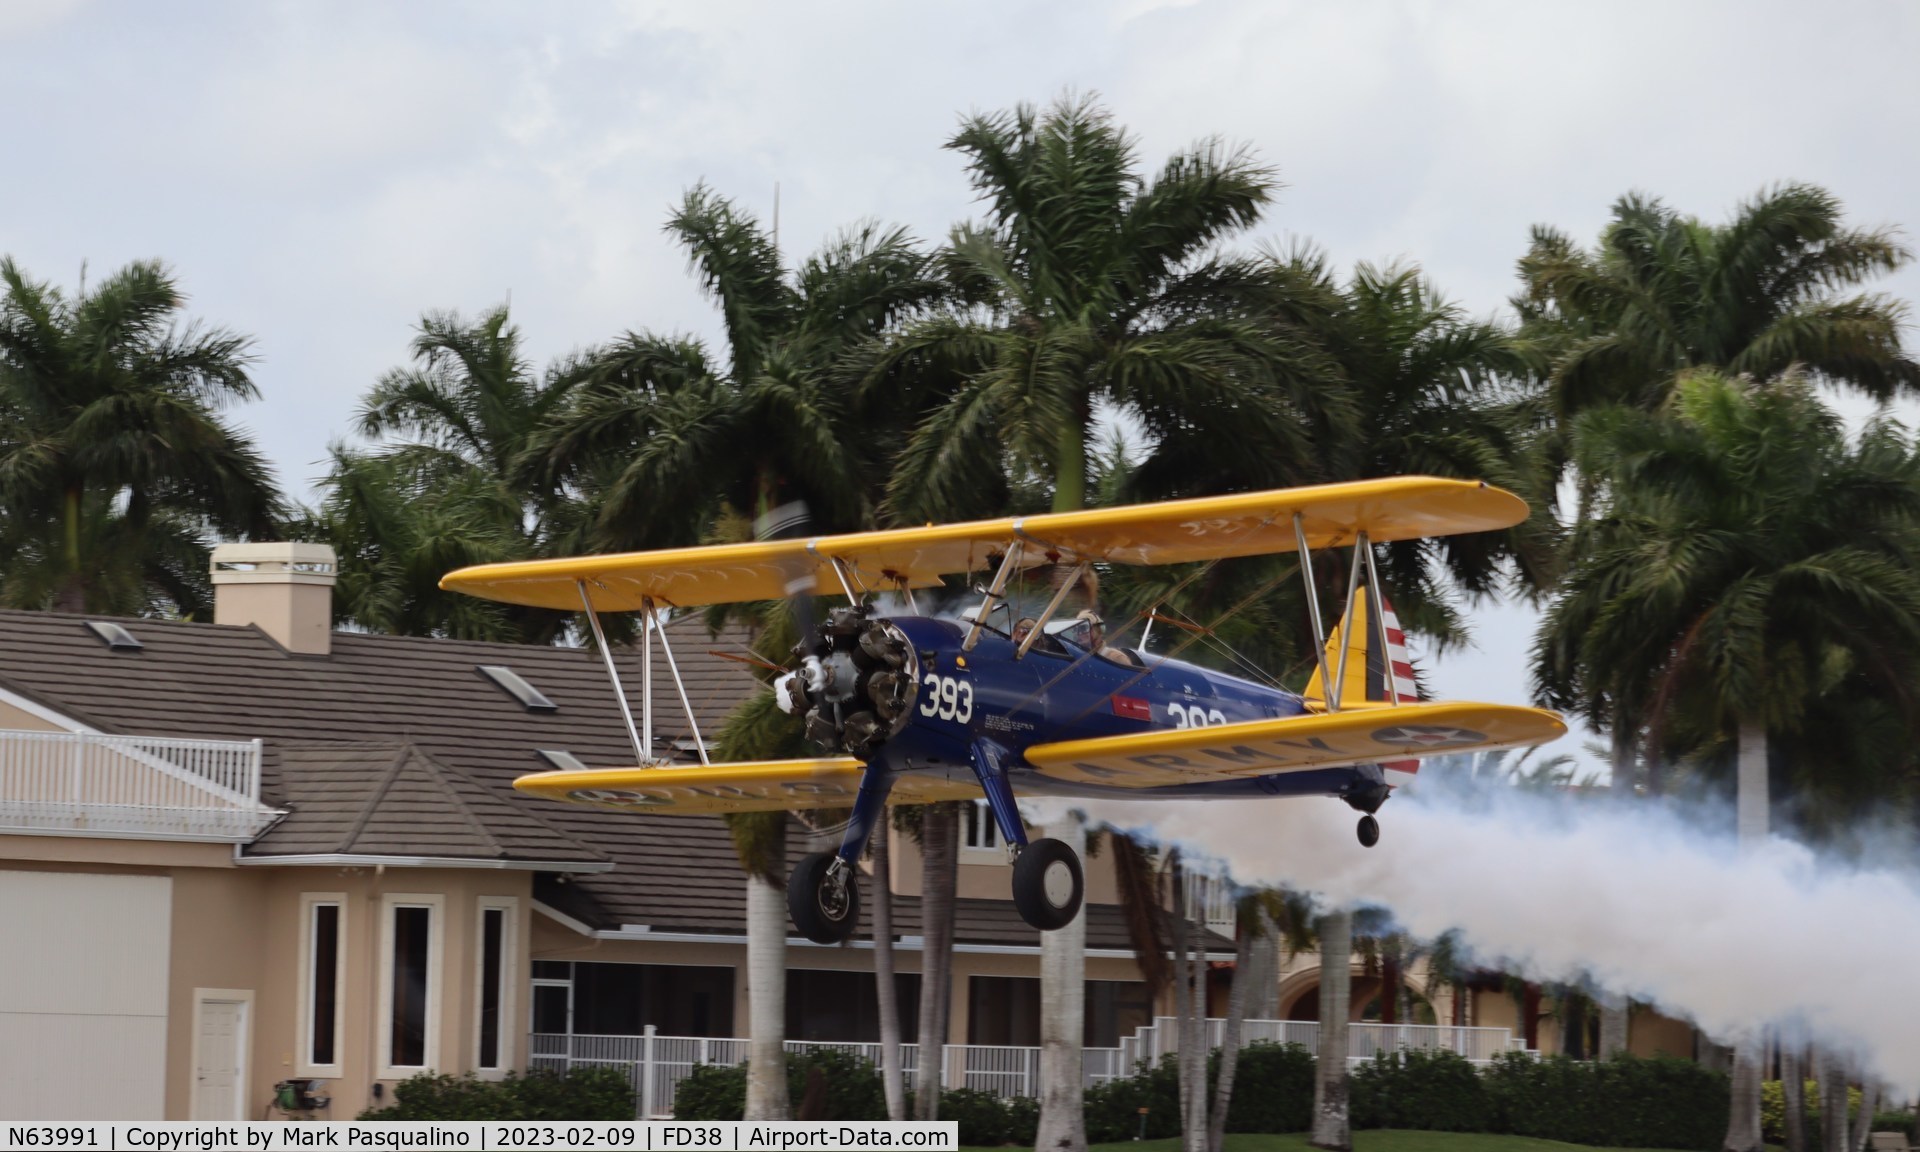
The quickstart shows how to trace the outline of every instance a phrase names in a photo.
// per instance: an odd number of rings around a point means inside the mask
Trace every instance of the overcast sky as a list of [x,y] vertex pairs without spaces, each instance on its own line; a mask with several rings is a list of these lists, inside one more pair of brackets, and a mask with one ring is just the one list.
[[[402,359],[422,309],[478,310],[508,297],[536,361],[639,327],[713,332],[715,319],[659,230],[670,202],[699,179],[765,213],[779,182],[783,247],[808,250],[836,227],[871,216],[936,238],[971,209],[958,158],[940,147],[962,113],[1095,90],[1138,136],[1149,163],[1206,134],[1248,143],[1278,167],[1287,186],[1256,238],[1309,238],[1341,262],[1410,258],[1476,314],[1501,309],[1530,225],[1545,222],[1591,240],[1618,195],[1635,188],[1712,219],[1769,183],[1806,179],[1835,191],[1859,223],[1919,225],[1920,6],[1902,2],[1302,3],[1275,0],[907,3],[166,3],[0,0],[0,251],[62,284],[146,256],[173,264],[199,316],[255,336],[262,401],[240,411],[294,493],[305,494],[363,390]],[[1522,700],[1528,612],[1482,611],[1477,649],[1437,663],[1434,681],[1443,695]],[[1920,298],[1920,273],[1908,270],[1882,287]]]

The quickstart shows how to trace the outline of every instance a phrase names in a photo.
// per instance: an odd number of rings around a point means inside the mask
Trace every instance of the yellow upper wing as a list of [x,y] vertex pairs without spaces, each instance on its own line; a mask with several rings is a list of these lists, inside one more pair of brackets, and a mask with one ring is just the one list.
[[1026,759],[1044,775],[1068,781],[1146,788],[1421,757],[1436,754],[1541,744],[1565,734],[1565,724],[1556,714],[1533,708],[1464,702],[1430,702],[1392,706],[1374,706],[1338,712],[1037,745],[1026,749]]
[[1295,551],[1292,517],[1299,513],[1310,547],[1346,546],[1362,531],[1378,542],[1508,528],[1526,519],[1527,505],[1512,493],[1480,483],[1427,477],[1393,478],[1091,510],[793,540],[481,565],[448,573],[440,587],[498,601],[564,610],[581,608],[580,584],[584,582],[597,610],[639,610],[644,599],[679,607],[783,598],[795,591],[839,591],[829,562],[838,558],[865,590],[932,586],[944,576],[984,569],[1015,540],[1027,542],[1026,564],[1062,559],[1153,565]]
[[[852,758],[727,763],[705,766],[595,769],[545,772],[519,777],[515,789],[542,798],[617,810],[685,814],[846,808],[853,805],[864,766]],[[916,804],[977,797],[979,787],[909,774],[896,777],[889,803]]]

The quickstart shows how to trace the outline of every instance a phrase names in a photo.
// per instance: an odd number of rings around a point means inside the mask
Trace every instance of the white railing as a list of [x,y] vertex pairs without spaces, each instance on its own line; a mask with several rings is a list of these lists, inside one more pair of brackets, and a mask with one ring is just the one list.
[[[634,1088],[639,1119],[671,1116],[677,1087],[699,1064],[736,1065],[747,1061],[750,1040],[662,1036],[650,1030],[639,1036],[530,1035],[528,1068],[564,1072],[575,1067],[607,1066],[625,1069]],[[1508,1029],[1441,1026],[1350,1024],[1349,1063],[1370,1061],[1376,1053],[1400,1051],[1451,1051],[1475,1063],[1487,1063],[1514,1045]],[[1039,1095],[1040,1048],[1020,1046],[947,1045],[943,1048],[940,1077],[943,1088],[968,1088],[1006,1098]],[[1179,1048],[1175,1019],[1158,1016],[1153,1024],[1139,1028],[1117,1048],[1084,1048],[1083,1079],[1089,1087],[1132,1074],[1139,1062],[1153,1063]],[[1242,1045],[1262,1041],[1297,1044],[1313,1052],[1318,1044],[1318,1023],[1252,1019],[1245,1022]],[[879,1043],[787,1041],[789,1053],[828,1048],[849,1051],[878,1066],[880,1059]],[[918,1045],[902,1044],[902,1073],[910,1089],[918,1064]],[[1206,1020],[1209,1047],[1219,1047],[1224,1030],[1224,1019]]]
[[1185,906],[1189,915],[1201,920],[1207,928],[1228,936],[1233,936],[1237,917],[1234,892],[1229,882],[1224,878],[1189,872],[1185,874]]
[[261,743],[135,736],[0,730],[0,831],[119,837],[238,841],[252,840],[277,814],[260,803]]

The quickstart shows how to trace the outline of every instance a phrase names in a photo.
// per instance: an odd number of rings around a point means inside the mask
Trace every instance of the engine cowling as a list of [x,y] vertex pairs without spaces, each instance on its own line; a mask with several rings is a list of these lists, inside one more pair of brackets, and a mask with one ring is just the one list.
[[845,753],[866,761],[908,722],[918,690],[917,661],[907,637],[890,621],[871,618],[868,607],[838,607],[794,649],[795,670],[775,681],[776,701],[783,712],[805,718],[807,736],[829,754]]

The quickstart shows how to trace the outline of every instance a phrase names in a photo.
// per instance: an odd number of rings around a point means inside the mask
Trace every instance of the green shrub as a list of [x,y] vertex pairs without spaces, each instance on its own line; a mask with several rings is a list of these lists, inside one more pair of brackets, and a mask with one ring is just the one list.
[[1180,1116],[1177,1056],[1167,1055],[1157,1066],[1149,1067],[1143,1060],[1133,1076],[1118,1079],[1087,1089],[1084,1096],[1088,1144],[1133,1140],[1141,1131],[1140,1107],[1148,1108],[1144,1132],[1147,1139],[1161,1139],[1179,1135]]
[[1349,1111],[1353,1128],[1386,1128],[1468,1132],[1486,1131],[1492,1114],[1486,1089],[1471,1062],[1452,1052],[1411,1051],[1379,1055],[1353,1072]]
[[[871,1062],[841,1049],[818,1048],[787,1055],[789,1098],[793,1114],[798,1116],[805,1101],[810,1069],[819,1068],[825,1091],[823,1120],[840,1121],[886,1120],[884,1088],[878,1071]],[[744,1113],[747,1073],[746,1064],[734,1066],[702,1065],[697,1067],[676,1087],[674,1117],[680,1120],[740,1120]]]
[[523,1075],[510,1072],[500,1080],[481,1080],[470,1074],[460,1076],[421,1074],[395,1085],[393,1105],[365,1110],[357,1119],[404,1121],[631,1121],[636,1113],[634,1090],[626,1074],[612,1067],[576,1068],[565,1074],[537,1070]]
[[945,1091],[941,1095],[938,1119],[958,1121],[959,1143],[964,1146],[1032,1145],[1037,1135],[1039,1101],[1028,1098],[1003,1099],[987,1092],[963,1088]]
[[745,1065],[704,1064],[695,1066],[688,1075],[679,1082],[674,1093],[674,1119],[684,1121],[718,1121],[743,1119],[747,1077]]
[[1567,1142],[1628,1148],[1716,1149],[1723,1138],[1730,1097],[1727,1077],[1685,1060],[1669,1058],[1642,1059],[1625,1055],[1603,1062],[1579,1063],[1561,1056],[1537,1060],[1516,1052],[1502,1055],[1482,1076],[1491,1108],[1489,1130]]
[[1225,1130],[1240,1133],[1277,1133],[1307,1131],[1311,1126],[1314,1089],[1314,1057],[1299,1045],[1283,1045],[1262,1041],[1250,1045],[1240,1052]]

